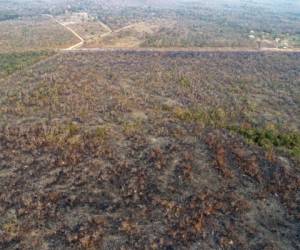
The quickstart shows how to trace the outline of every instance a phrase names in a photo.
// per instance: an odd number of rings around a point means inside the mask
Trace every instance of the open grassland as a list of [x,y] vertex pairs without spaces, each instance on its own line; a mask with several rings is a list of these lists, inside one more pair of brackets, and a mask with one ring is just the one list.
[[54,52],[48,51],[32,51],[34,52],[6,53],[0,54],[0,78],[6,77],[7,76],[15,72],[15,71],[22,70],[25,68],[54,54]]
[[49,50],[62,48],[66,48],[78,42],[78,39],[71,33],[65,30],[65,28],[58,24],[48,17],[40,17],[42,16],[34,18],[27,18],[19,20],[6,21],[0,22],[0,52],[4,53],[15,52],[19,52],[39,50]]
[[69,27],[80,35],[85,41],[85,43],[89,43],[91,39],[92,40],[99,39],[102,35],[110,31],[109,27],[106,26],[94,17],[85,12],[79,12],[77,13],[69,13],[64,15],[56,16],[55,19],[59,21],[61,23]]
[[168,27],[173,24],[168,23],[164,20],[154,20],[156,21],[139,22],[130,24],[119,29],[113,30],[111,32],[107,32],[97,37],[91,39],[85,43],[85,47],[90,48],[96,48],[100,47],[103,48],[107,47],[136,48],[140,47],[145,41],[147,36],[152,34],[158,31],[162,26],[167,25]]
[[24,71],[0,85],[0,248],[7,249],[143,249],[146,245],[150,249],[299,249],[299,185],[300,181],[299,156],[300,117],[299,110],[300,53],[261,53],[155,52],[128,52],[64,53],[46,63],[41,63],[29,71]]
[[67,26],[71,28],[76,32],[82,37],[83,37],[86,42],[90,41],[88,40],[93,40],[98,38],[102,35],[108,31],[101,25],[101,24],[96,21],[86,21],[88,22],[78,23],[72,23]]

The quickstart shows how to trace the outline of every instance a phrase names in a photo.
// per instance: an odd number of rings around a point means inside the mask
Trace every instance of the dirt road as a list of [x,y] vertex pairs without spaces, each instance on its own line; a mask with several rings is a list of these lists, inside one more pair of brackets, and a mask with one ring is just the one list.
[[109,26],[102,22],[103,21],[98,20],[98,21],[103,28],[107,30],[108,31],[104,34],[112,33],[113,31]]
[[71,28],[66,25],[67,24],[62,23],[57,20],[51,15],[44,15],[47,16],[51,18],[57,23],[69,31],[80,40],[80,42],[75,44],[68,48],[64,49],[61,50],[71,50],[80,48],[84,43],[84,39],[76,32]]
[[137,23],[131,24],[115,30],[110,29],[108,26],[101,22],[100,22],[103,27],[107,29],[108,32],[105,33],[100,36],[102,38],[109,36],[110,34],[117,33],[121,32],[121,31],[135,27],[135,26],[140,23]]
[[263,48],[259,49],[249,48],[238,48],[222,47],[218,48],[212,47],[201,47],[182,48],[178,47],[170,48],[131,48],[114,47],[110,48],[85,48],[73,49],[70,51],[75,52],[94,52],[109,51],[140,52],[270,52],[291,53],[300,53],[300,49],[289,49],[269,48]]

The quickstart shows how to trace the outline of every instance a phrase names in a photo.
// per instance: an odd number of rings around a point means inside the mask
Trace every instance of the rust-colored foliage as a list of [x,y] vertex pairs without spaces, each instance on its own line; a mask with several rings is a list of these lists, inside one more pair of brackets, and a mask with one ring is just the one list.
[[[297,128],[296,84],[300,70],[299,54],[247,53],[177,52],[148,52],[101,51],[90,53],[63,53],[46,63],[41,63],[28,72],[22,72],[1,84],[0,127],[0,249],[7,249],[72,249],[142,249],[146,248],[161,249],[262,249],[269,246],[278,249],[298,247],[299,209],[299,171],[296,159],[282,151],[273,150],[272,155],[268,155],[260,145],[247,143],[244,136],[229,129],[225,124],[231,122],[245,128],[241,123],[255,115],[254,120],[279,120]],[[176,75],[188,76],[191,84],[187,89],[177,85]],[[174,116],[173,110],[198,111],[179,118]],[[274,90],[280,90],[280,98],[274,98]],[[264,105],[264,109],[257,109],[256,103]]]

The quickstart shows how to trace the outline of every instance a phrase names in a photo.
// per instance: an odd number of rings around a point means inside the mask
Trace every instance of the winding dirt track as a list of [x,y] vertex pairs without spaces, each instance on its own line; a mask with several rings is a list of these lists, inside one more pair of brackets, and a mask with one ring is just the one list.
[[47,16],[54,20],[54,22],[58,23],[60,25],[69,31],[74,35],[80,40],[80,42],[75,44],[75,45],[70,46],[69,48],[63,49],[64,50],[71,50],[80,48],[84,43],[84,39],[75,31],[71,28],[64,24],[60,22],[51,15],[44,15]]

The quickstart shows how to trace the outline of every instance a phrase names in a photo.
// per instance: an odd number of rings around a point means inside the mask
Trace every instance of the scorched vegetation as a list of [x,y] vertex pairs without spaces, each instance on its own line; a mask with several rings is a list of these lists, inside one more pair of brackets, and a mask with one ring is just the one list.
[[299,87],[300,53],[276,54],[271,53],[153,52],[129,52],[67,52],[12,77],[1,84],[0,141],[0,248],[5,249],[215,249],[299,249],[299,244],[299,135]]

